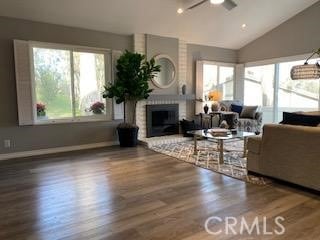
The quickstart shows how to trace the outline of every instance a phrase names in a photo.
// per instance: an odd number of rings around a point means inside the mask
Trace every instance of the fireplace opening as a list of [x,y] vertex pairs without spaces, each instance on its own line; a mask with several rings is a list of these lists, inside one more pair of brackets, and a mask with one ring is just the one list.
[[178,134],[179,132],[179,105],[177,104],[163,104],[161,105],[148,105],[146,106],[147,124],[147,137],[151,137],[169,135]]

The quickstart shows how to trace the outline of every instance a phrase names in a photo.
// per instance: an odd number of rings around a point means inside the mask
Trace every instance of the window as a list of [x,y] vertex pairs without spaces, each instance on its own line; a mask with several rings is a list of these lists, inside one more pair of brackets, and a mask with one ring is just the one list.
[[234,71],[235,71],[234,67],[226,67],[223,66],[219,67],[219,83],[221,86],[222,91],[224,100],[233,100],[234,80]]
[[[319,97],[320,89],[319,80],[291,80],[290,75],[291,68],[296,65],[302,65],[305,61],[293,61],[291,62],[284,62],[279,64],[279,76],[278,107],[278,121],[282,121],[282,113],[285,111],[289,112],[300,111],[314,111],[318,110],[319,106]],[[310,63],[314,62],[317,60],[311,60]]]
[[104,55],[100,54],[80,52],[73,52],[74,66],[74,83],[75,105],[75,116],[87,116],[95,113],[88,111],[93,104],[97,102],[104,102],[102,96],[103,88],[105,84],[105,68]]
[[205,62],[203,65],[203,99],[207,100],[208,99],[208,95],[211,91],[216,90],[218,90],[222,95],[222,99],[225,100],[231,100],[233,99],[234,89],[234,76],[235,68],[233,64],[230,64]]
[[35,95],[36,104],[41,104],[44,106],[42,112],[38,106],[38,112],[37,116],[39,119],[43,117],[48,117],[49,119],[70,118],[72,117],[72,102],[71,79],[70,56],[69,51],[61,50],[37,48],[33,48],[34,64]]
[[210,92],[211,91],[216,89],[218,85],[218,68],[216,65],[204,64],[203,67],[203,91],[204,99],[207,100],[208,100],[208,96]]
[[[290,75],[291,68],[296,65],[304,64],[304,60],[298,61],[291,61],[259,66],[247,67],[245,69],[244,96],[244,103],[247,105],[257,105],[262,106],[263,116],[263,123],[279,122],[282,121],[282,113],[285,111],[291,112],[298,111],[315,111],[319,109],[320,105],[320,85],[319,80],[291,80]],[[314,63],[320,59],[312,59],[309,63]]]
[[245,68],[244,96],[244,105],[257,105],[262,107],[263,114],[263,119],[264,123],[269,123],[273,122],[274,116],[273,112],[274,96],[274,86],[275,64],[259,66],[252,67]]
[[106,100],[102,98],[103,87],[106,83],[107,76],[106,63],[109,52],[101,50],[81,49],[65,47],[34,45],[32,49],[33,73],[34,77],[33,86],[33,97],[36,123],[79,121],[85,121],[106,120],[108,116],[111,116],[111,109],[107,108]]

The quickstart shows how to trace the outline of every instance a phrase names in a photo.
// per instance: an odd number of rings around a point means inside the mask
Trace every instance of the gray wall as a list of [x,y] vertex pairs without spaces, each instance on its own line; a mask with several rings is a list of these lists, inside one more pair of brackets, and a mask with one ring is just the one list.
[[[195,94],[196,76],[196,60],[208,60],[222,62],[233,63],[237,63],[237,52],[234,50],[226,49],[215,47],[199,45],[191,44],[187,44],[187,77],[186,82],[187,90],[187,94]],[[146,35],[146,54],[148,59],[155,56],[159,54],[167,54],[172,58],[176,65],[178,72],[179,60],[179,39],[158,36],[152,35]],[[160,89],[155,86],[151,83],[150,87],[154,89],[153,94],[179,94],[178,81],[169,88],[167,89]],[[195,110],[193,101],[188,101],[187,106],[187,115],[189,118],[193,116]]]
[[[46,42],[61,43],[86,46],[107,48],[119,50],[132,49],[133,44],[132,37],[68,27],[0,17],[0,92],[0,153],[4,153],[39,149],[46,148],[85,144],[108,141],[112,141],[116,139],[116,132],[115,127],[118,122],[79,123],[38,126],[29,126],[19,127],[18,123],[16,95],[14,65],[13,46],[13,39],[30,40]],[[3,146],[4,139],[11,139],[13,147],[7,150]]]
[[[221,62],[230,63],[237,63],[237,52],[234,50],[227,49],[215,47],[205,46],[192,44],[188,44],[187,47],[187,94],[195,94],[196,80],[196,60],[205,60]],[[187,108],[187,116],[193,116],[195,109],[194,102],[188,101]]]
[[163,89],[157,88],[151,81],[150,84],[150,88],[154,89],[155,90],[151,93],[154,94],[178,94],[178,81],[177,81],[179,77],[178,75],[179,57],[179,40],[175,38],[171,38],[152,35],[146,35],[146,55],[148,59],[150,59],[155,56],[160,54],[164,54],[169,56],[173,61],[176,66],[176,70],[177,74],[175,83],[170,86],[169,88]]
[[242,48],[238,52],[238,62],[242,63],[266,59],[298,55],[312,52],[314,50],[320,48],[320,28],[319,24],[320,16],[320,1],[314,4],[314,5],[303,11],[266,34]]
[[[14,65],[13,46],[13,39],[29,40],[47,42],[78,45],[107,48],[121,50],[132,50],[133,44],[133,37],[62,26],[28,21],[2,17],[0,17],[0,110],[0,153],[7,153],[21,151],[26,151],[47,148],[86,144],[108,141],[114,141],[116,138],[116,129],[117,121],[109,122],[83,123],[61,124],[37,126],[18,126]],[[237,58],[236,51],[212,47],[188,44],[187,49],[187,93],[191,94],[195,93],[196,70],[195,65],[197,60],[208,60],[235,63]],[[177,67],[179,66],[179,39],[161,37],[152,35],[147,35],[146,47],[148,59],[158,54],[167,54],[174,60]],[[170,88],[164,90],[160,89],[156,89],[154,94],[178,94],[178,85],[174,85]],[[187,109],[188,109],[187,116],[192,116],[194,113],[194,106],[192,101],[189,101]],[[3,142],[6,139],[11,139],[13,147],[8,149],[4,149]]]

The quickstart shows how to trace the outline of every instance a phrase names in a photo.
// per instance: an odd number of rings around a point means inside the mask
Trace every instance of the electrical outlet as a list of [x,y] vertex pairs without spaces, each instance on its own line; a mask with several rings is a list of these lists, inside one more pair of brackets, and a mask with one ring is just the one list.
[[11,146],[11,140],[4,140],[4,147],[6,148],[10,148]]

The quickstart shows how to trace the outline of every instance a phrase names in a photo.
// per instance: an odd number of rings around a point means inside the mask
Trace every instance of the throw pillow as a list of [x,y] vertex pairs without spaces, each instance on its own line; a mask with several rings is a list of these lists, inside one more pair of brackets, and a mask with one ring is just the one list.
[[220,103],[221,111],[231,111],[231,104],[239,105],[243,105],[242,101],[238,100],[223,100],[218,103]]
[[320,115],[307,115],[301,112],[297,113],[283,112],[283,121],[279,123],[284,124],[294,125],[307,126],[318,126],[320,123]]
[[258,108],[258,106],[243,106],[242,113],[241,111],[240,118],[245,118],[254,119]]
[[240,115],[242,111],[243,107],[242,105],[231,104],[231,111],[234,112],[238,113]]

